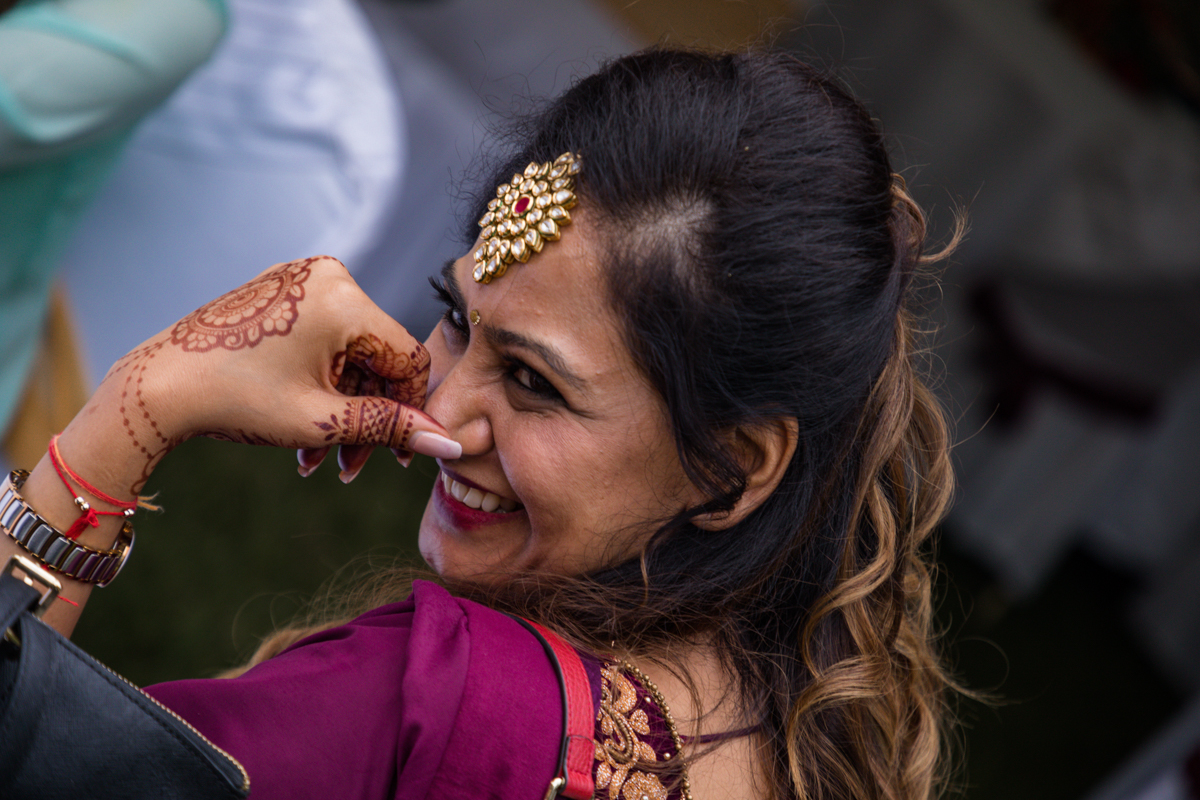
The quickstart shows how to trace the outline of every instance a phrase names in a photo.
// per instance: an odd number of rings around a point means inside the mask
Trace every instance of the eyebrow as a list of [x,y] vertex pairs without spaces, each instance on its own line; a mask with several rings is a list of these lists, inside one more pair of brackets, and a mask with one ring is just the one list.
[[[557,374],[574,388],[581,391],[585,388],[585,381],[570,370],[561,354],[554,348],[516,332],[486,323],[481,326],[487,339],[497,345],[521,348],[535,353]],[[447,291],[462,311],[467,309],[455,271],[455,260],[449,259],[442,268],[441,272]]]

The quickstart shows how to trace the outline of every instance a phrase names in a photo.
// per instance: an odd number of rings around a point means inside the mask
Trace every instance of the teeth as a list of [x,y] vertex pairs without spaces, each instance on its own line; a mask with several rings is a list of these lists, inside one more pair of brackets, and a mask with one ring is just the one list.
[[485,492],[473,487],[469,487],[450,478],[446,473],[442,473],[441,477],[445,490],[455,499],[472,508],[481,509],[489,513],[495,512],[499,509],[506,513],[515,511],[518,507],[518,503],[508,498],[504,498],[489,492]]

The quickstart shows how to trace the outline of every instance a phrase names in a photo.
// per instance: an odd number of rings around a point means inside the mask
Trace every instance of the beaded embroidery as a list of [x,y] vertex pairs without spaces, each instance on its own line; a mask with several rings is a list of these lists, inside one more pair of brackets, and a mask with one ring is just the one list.
[[[597,721],[597,733],[595,751],[597,798],[602,797],[601,790],[607,790],[607,800],[669,800],[668,791],[658,776],[635,768],[639,761],[655,763],[660,760],[654,748],[642,738],[651,735],[650,718],[644,705],[649,705],[649,699],[639,695],[635,685],[623,675],[618,664],[612,663],[604,665],[601,675],[601,695]],[[668,760],[671,756],[668,752],[661,760]]]

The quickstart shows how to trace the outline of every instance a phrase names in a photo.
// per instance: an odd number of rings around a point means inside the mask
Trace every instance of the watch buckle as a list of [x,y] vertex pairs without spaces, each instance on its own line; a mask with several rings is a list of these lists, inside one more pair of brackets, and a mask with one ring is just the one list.
[[28,586],[36,588],[35,581],[43,586],[43,593],[36,608],[32,612],[35,618],[41,619],[46,611],[62,591],[62,585],[60,581],[32,560],[24,556],[14,554],[0,572],[0,576],[9,575],[16,577],[15,572],[18,567],[25,575],[20,579]]

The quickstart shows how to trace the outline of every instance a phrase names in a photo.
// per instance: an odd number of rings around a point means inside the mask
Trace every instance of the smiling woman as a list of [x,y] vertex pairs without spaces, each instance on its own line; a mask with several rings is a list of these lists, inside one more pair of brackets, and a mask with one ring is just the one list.
[[[621,325],[609,303],[600,258],[583,212],[555,248],[547,248],[527,267],[512,269],[504,278],[487,285],[470,279],[474,264],[470,253],[443,270],[440,288],[448,312],[426,344],[431,356],[431,388],[425,407],[463,447],[462,457],[439,466],[452,481],[450,494],[436,489],[421,523],[420,552],[442,577],[490,582],[531,570],[580,575],[633,557],[660,520],[677,514],[700,498],[691,488],[674,447],[666,407],[624,346]],[[488,495],[520,505],[511,513],[483,507]],[[455,486],[470,488],[462,498],[453,493]],[[481,321],[467,325],[468,310]]]
[[[463,253],[433,280],[447,310],[423,346],[369,302],[334,259],[318,258],[278,266],[159,335],[118,363],[60,442],[65,459],[124,500],[174,444],[197,434],[298,448],[302,474],[310,473],[336,443],[345,481],[361,470],[372,445],[390,446],[404,464],[417,452],[435,458],[441,471],[420,524],[420,550],[441,586],[393,575],[363,615],[328,626],[282,630],[231,680],[183,681],[148,691],[246,765],[256,797],[552,797],[563,721],[557,679],[538,642],[510,615],[530,619],[573,644],[588,683],[593,730],[582,756],[590,785],[609,800],[769,797],[814,800],[927,800],[938,792],[945,765],[943,694],[954,686],[938,661],[931,625],[927,543],[953,487],[943,416],[917,375],[908,294],[923,257],[924,222],[889,163],[883,138],[867,111],[833,79],[785,55],[652,50],[614,61],[517,126],[472,211]],[[41,463],[20,489],[46,520],[65,527],[78,514],[49,464]],[[105,519],[80,538],[91,547],[111,547],[118,525]],[[69,632],[78,609],[59,605],[46,618]],[[67,598],[82,605],[89,584],[68,580]]]

